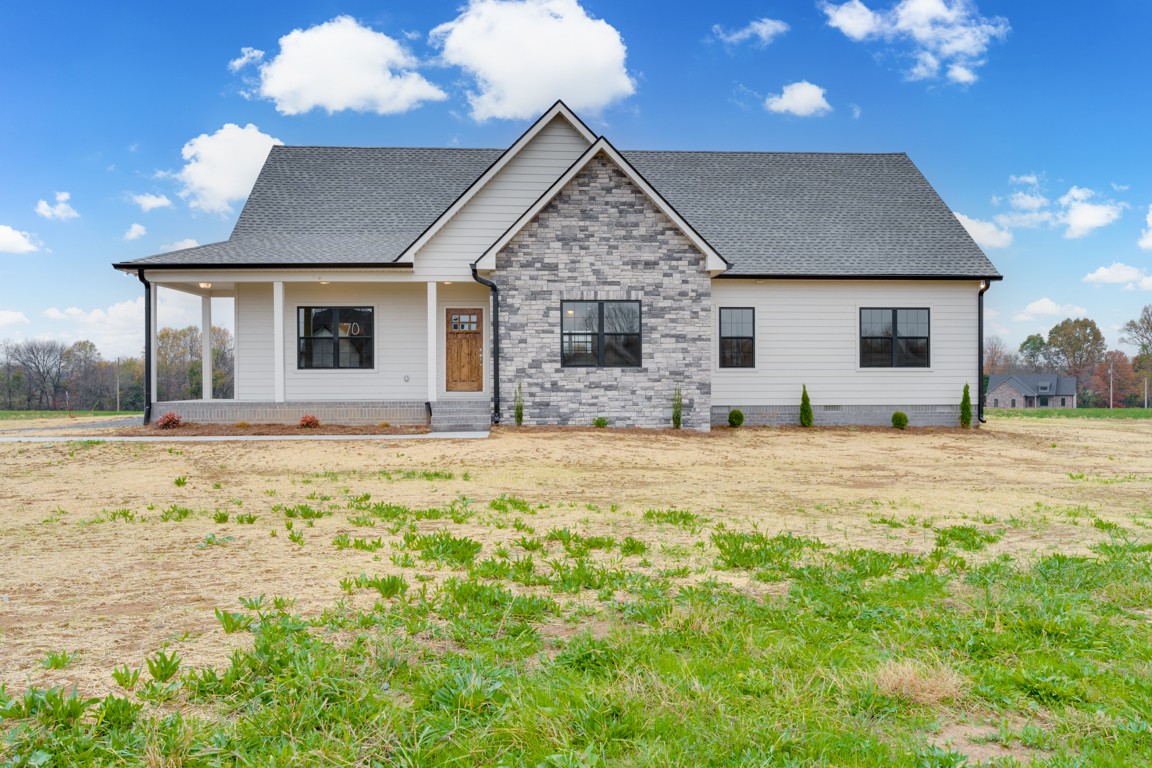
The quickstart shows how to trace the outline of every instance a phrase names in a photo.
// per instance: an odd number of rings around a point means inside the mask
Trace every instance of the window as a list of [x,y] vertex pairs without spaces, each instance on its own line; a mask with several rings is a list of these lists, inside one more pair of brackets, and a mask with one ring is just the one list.
[[994,398],[993,402],[993,406],[994,408],[998,408],[999,406],[999,402],[998,398]]
[[372,307],[298,307],[298,369],[371,369],[373,365],[374,342],[373,311]]
[[860,367],[929,367],[929,309],[862,308],[860,312]]
[[1062,407],[1066,407],[1066,398],[1062,397],[1060,399],[1060,406]]
[[1039,398],[1039,403],[1040,407],[1049,407],[1049,398],[1045,396]]
[[751,368],[755,366],[754,343],[754,308],[719,308],[720,321],[719,366],[723,368]]
[[1017,402],[1015,398],[1011,398],[1011,408],[1016,408],[1017,406],[1016,404]]
[[561,364],[566,367],[635,367],[641,365],[641,320],[640,301],[564,301],[561,305]]

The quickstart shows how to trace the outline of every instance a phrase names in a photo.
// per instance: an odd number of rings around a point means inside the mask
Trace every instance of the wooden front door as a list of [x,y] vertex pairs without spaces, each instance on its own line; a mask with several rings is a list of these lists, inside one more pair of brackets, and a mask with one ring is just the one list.
[[449,308],[446,313],[446,391],[451,392],[478,392],[483,390],[483,333],[482,310],[477,308]]

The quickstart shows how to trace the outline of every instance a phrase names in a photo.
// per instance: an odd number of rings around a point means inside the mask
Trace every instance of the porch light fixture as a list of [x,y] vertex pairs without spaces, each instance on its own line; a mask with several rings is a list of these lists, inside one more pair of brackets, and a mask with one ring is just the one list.
[[446,286],[451,285],[452,285],[452,282],[450,281],[444,281],[442,284]]
[[318,282],[321,285],[329,285],[330,283],[330,281],[324,281],[322,280]]
[[198,286],[202,289],[209,289],[213,286],[211,282],[200,282]]

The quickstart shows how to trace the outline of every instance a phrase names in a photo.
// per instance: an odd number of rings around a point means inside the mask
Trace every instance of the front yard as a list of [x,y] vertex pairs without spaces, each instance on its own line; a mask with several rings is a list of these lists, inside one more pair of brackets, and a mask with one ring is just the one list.
[[313,443],[0,445],[0,552],[0,760],[15,765],[774,765],[1139,765],[1152,759],[1152,424],[1136,421],[1011,419],[975,431],[742,429],[702,435],[621,431],[498,431],[487,441]]

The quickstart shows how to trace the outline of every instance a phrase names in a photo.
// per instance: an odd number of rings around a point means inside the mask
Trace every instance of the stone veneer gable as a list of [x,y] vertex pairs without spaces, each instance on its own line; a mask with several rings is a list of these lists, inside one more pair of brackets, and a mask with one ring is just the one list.
[[[512,422],[514,393],[519,384],[523,389],[526,424],[590,425],[597,417],[607,418],[612,426],[669,427],[674,386],[682,387],[684,428],[707,430],[711,419],[711,285],[704,255],[604,153],[590,161],[496,256],[496,272],[490,277],[499,287],[501,307],[500,338],[501,409],[506,421]],[[642,323],[642,366],[630,368],[561,367],[561,304],[563,300],[640,300]]]

